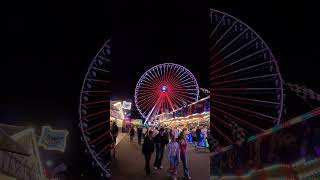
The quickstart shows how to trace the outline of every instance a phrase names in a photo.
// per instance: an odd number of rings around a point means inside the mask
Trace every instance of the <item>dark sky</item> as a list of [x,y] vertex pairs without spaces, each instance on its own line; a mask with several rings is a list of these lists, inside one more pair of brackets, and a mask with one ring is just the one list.
[[[242,20],[254,29],[267,43],[279,61],[280,69],[285,80],[302,84],[320,92],[320,84],[318,78],[318,67],[320,56],[318,20],[319,15],[315,5],[304,1],[281,4],[277,1],[210,1],[162,1],[116,1],[112,2],[82,2],[78,1],[70,2],[32,2],[28,1],[18,4],[9,5],[5,23],[5,57],[1,58],[0,65],[1,98],[0,103],[0,122],[30,126],[39,126],[45,124],[49,124],[56,128],[66,128],[71,132],[67,154],[71,164],[80,161],[77,156],[81,157],[83,150],[79,144],[80,135],[77,128],[79,95],[84,76],[91,60],[108,37],[112,36],[113,78],[113,97],[131,100],[136,82],[145,71],[156,64],[167,62],[166,58],[176,57],[171,62],[181,64],[193,72],[202,87],[207,87],[206,82],[207,39],[209,6],[230,14]],[[82,169],[86,168],[87,159],[83,158],[82,163],[78,163],[76,167]]]

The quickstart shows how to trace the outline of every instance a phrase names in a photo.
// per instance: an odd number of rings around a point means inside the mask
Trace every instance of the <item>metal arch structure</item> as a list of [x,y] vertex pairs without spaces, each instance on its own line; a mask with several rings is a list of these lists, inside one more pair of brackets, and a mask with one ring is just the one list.
[[282,115],[284,100],[282,79],[277,62],[270,49],[261,37],[251,28],[242,21],[228,14],[214,9],[210,9],[210,23],[211,31],[209,35],[210,40],[209,65],[210,73],[209,81],[211,102],[210,104],[212,108],[211,112],[213,133],[220,137],[220,142],[225,142],[224,145],[233,144],[235,140],[232,136],[232,121],[242,127],[249,134],[256,134],[261,132],[280,123]]
[[84,142],[87,148],[86,152],[91,156],[93,160],[92,165],[100,168],[102,172],[101,175],[108,178],[110,177],[110,166],[111,158],[110,151],[113,140],[110,134],[110,96],[111,92],[110,79],[110,51],[110,38],[106,42],[98,52],[91,63],[84,79],[80,95],[79,115],[80,121],[79,126],[81,130],[82,134],[81,140]]
[[173,111],[187,104],[197,101],[199,98],[199,89],[197,81],[193,74],[186,68],[180,65],[172,63],[163,63],[155,66],[146,71],[141,77],[136,85],[134,97],[137,109],[142,116],[145,120],[145,124],[149,121],[151,117],[152,117],[160,112]]

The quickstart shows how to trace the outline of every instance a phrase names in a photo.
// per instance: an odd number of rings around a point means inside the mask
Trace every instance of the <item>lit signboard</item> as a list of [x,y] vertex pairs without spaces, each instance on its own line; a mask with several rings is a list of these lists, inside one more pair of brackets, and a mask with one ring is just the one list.
[[130,110],[131,109],[131,105],[132,103],[131,102],[123,101],[122,106],[123,110],[124,109]]

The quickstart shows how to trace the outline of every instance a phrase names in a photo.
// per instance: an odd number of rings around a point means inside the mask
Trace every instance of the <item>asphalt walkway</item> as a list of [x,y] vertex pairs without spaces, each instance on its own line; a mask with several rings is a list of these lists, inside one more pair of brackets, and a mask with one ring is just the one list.
[[[126,134],[118,144],[116,147],[116,156],[112,163],[112,180],[139,180],[143,179],[162,180],[168,180],[172,178],[167,175],[166,171],[169,166],[168,159],[165,152],[162,164],[164,168],[161,170],[154,170],[151,166],[152,172],[152,176],[145,176],[144,163],[145,161],[142,152],[142,145],[138,145],[137,138],[136,136],[132,144],[129,140],[129,136]],[[196,150],[193,146],[189,145],[188,150],[188,160],[190,175],[193,180],[205,180],[209,179],[210,172],[209,168],[210,166],[209,157],[210,155],[207,150]],[[178,179],[181,180],[183,179],[183,173],[182,164],[180,160],[178,172]],[[153,153],[150,164],[153,165],[155,157],[155,153]]]

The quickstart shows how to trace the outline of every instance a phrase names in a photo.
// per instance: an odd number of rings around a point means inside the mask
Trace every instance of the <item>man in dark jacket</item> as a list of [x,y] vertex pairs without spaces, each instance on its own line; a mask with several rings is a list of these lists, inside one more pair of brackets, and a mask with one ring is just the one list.
[[150,175],[151,172],[150,167],[150,162],[151,156],[154,151],[154,143],[152,137],[152,131],[149,131],[145,138],[144,139],[143,148],[142,146],[142,151],[145,157],[145,170],[147,175]]
[[116,144],[116,140],[119,132],[119,129],[116,123],[114,121],[111,129],[111,133],[114,141],[114,144]]
[[163,167],[161,166],[163,157],[164,151],[165,146],[167,145],[169,141],[168,136],[166,136],[163,128],[161,128],[159,133],[155,136],[154,140],[156,148],[156,156],[154,164],[154,169],[162,169]]

